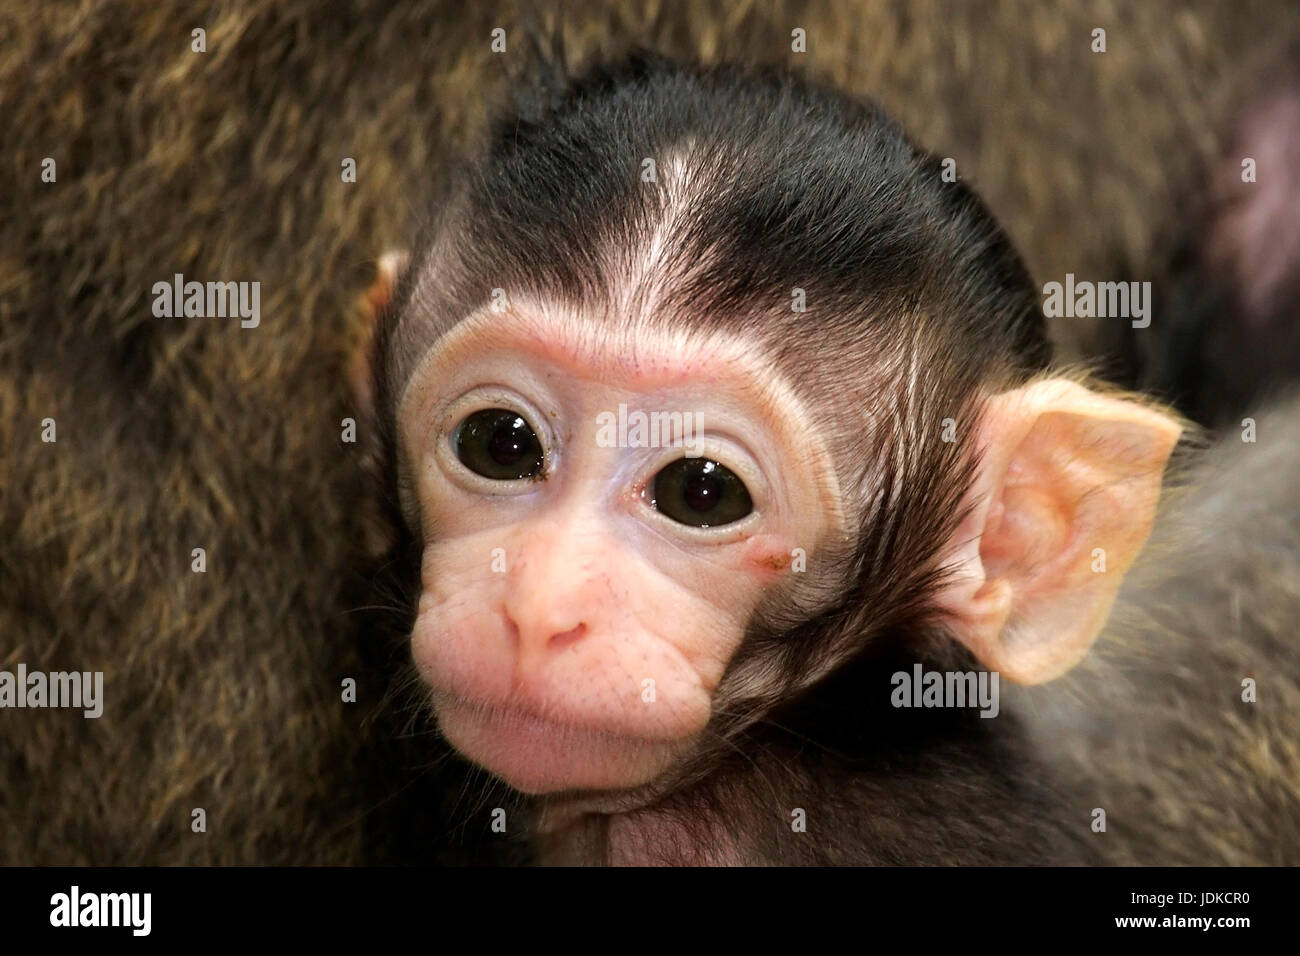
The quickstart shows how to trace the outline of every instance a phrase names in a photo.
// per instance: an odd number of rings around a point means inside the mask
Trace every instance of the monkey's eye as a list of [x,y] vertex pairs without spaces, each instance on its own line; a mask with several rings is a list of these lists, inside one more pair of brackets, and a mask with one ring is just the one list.
[[469,414],[457,427],[451,438],[459,460],[472,471],[486,478],[503,481],[537,477],[542,473],[544,459],[540,441],[525,419],[513,411],[502,409],[486,409]]
[[718,462],[701,458],[683,458],[671,463],[657,473],[653,481],[653,507],[668,517],[684,525],[703,528],[725,525],[742,519],[754,510],[750,494],[739,477]]

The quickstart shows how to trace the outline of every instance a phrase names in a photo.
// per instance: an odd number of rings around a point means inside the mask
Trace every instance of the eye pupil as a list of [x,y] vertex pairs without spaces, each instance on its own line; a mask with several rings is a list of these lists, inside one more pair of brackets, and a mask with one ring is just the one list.
[[692,510],[700,512],[706,512],[714,508],[718,503],[721,490],[720,482],[710,474],[704,473],[697,473],[687,478],[684,483],[683,492],[683,499]]
[[452,441],[458,458],[470,470],[481,476],[494,480],[505,481],[541,477],[544,465],[544,457],[540,441],[526,419],[515,412],[505,409],[485,409],[471,414],[462,421],[453,434]]
[[520,430],[527,431],[527,426],[522,418],[516,417],[512,422],[494,428],[488,443],[488,452],[495,461],[502,465],[515,465],[526,451],[527,440],[519,434]]

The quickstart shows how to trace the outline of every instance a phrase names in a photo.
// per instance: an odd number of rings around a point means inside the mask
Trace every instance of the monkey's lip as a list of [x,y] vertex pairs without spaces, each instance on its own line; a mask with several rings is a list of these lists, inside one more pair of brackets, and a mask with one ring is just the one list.
[[680,742],[622,734],[591,725],[583,725],[547,718],[519,706],[435,693],[439,722],[445,736],[463,754],[525,793],[544,793],[570,790],[624,788],[647,782],[664,769],[678,751]]
[[642,738],[622,735],[596,727],[545,718],[529,710],[516,707],[494,707],[489,708],[486,713],[487,724],[509,730],[519,730],[526,733],[543,732],[553,733],[557,731],[567,736],[595,737],[614,742],[623,742],[630,745]]
[[453,708],[473,716],[484,725],[505,732],[524,732],[560,734],[573,738],[591,738],[631,746],[654,739],[648,736],[622,733],[611,730],[593,721],[576,721],[555,717],[544,716],[539,710],[517,702],[503,702],[462,696],[457,694],[435,691],[434,696],[439,712]]
[[477,693],[462,687],[444,685],[431,687],[434,703],[439,713],[448,708],[456,708],[463,714],[473,715],[477,721],[508,729],[519,727],[530,729],[544,729],[552,733],[563,733],[575,739],[591,737],[628,746],[643,743],[679,743],[695,737],[706,721],[701,720],[698,727],[640,722],[626,714],[615,714],[603,718],[598,714],[576,714],[570,709],[554,708],[540,702],[540,695],[536,690],[525,688],[517,690],[511,698],[504,700],[495,694]]

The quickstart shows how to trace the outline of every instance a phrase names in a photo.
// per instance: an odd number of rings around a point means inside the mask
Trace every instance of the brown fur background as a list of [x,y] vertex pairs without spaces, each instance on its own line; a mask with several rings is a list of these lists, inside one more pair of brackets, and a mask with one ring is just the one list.
[[[403,244],[450,157],[481,133],[487,110],[520,71],[525,46],[516,7],[455,2],[39,3],[0,0],[0,622],[0,668],[104,670],[105,716],[88,721],[75,711],[0,710],[0,863],[343,863],[387,857],[370,832],[400,818],[384,795],[393,780],[385,724],[375,713],[384,683],[369,674],[376,638],[355,611],[365,508],[356,452],[338,438],[349,404],[343,373],[356,336],[354,304],[380,252]],[[1298,29],[1300,8],[1283,2],[1050,4],[1031,0],[686,4],[632,0],[571,4],[562,19],[572,61],[638,43],[673,54],[792,63],[879,99],[926,145],[952,158],[1008,226],[1040,282],[1066,273],[1108,278],[1118,263],[1143,264],[1156,229],[1176,204],[1177,183],[1213,149],[1218,121],[1243,66]],[[235,319],[154,319],[150,286],[180,271],[187,279],[261,281],[261,327],[244,330]],[[436,829],[407,842],[410,856],[450,860]],[[340,702],[340,680],[352,675],[363,684],[358,704]],[[509,53],[492,55],[488,33],[498,25],[509,31]],[[808,55],[789,53],[792,28],[807,29]],[[1108,53],[1090,53],[1090,30],[1107,28]],[[191,548],[207,549],[208,573],[190,572]],[[40,442],[42,418],[57,419],[58,443]],[[1069,355],[1085,330],[1063,326],[1059,335]],[[357,159],[358,182],[340,182],[342,158]],[[192,28],[207,29],[207,53],[190,52]],[[207,833],[190,832],[193,807],[208,811]],[[57,160],[57,183],[40,182],[42,158]]]

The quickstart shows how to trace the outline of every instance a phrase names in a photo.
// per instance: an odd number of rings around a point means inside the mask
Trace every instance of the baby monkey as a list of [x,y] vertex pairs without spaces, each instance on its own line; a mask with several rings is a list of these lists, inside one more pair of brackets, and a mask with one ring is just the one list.
[[[538,861],[636,864],[1089,862],[1115,860],[1218,862],[1204,842],[1165,834],[1146,801],[1089,778],[1084,746],[1102,701],[1108,718],[1122,714],[1113,699],[1054,691],[1090,651],[1154,525],[1165,467],[1182,431],[1180,420],[1149,403],[1054,370],[1038,294],[1010,241],[980,201],[874,106],[780,73],[684,66],[641,53],[536,95],[497,124],[483,153],[458,176],[411,256],[385,258],[366,372],[356,384],[379,435],[378,458],[404,543],[420,554],[409,649],[444,736],[458,752],[523,796],[509,824],[527,828]],[[1192,786],[1179,768],[1125,769],[1165,797]],[[1105,796],[1118,834],[1105,849],[1093,822]],[[977,686],[1004,699],[987,707],[948,692]],[[1151,697],[1114,691],[1140,711]],[[1039,698],[1011,687],[1049,683]]]

